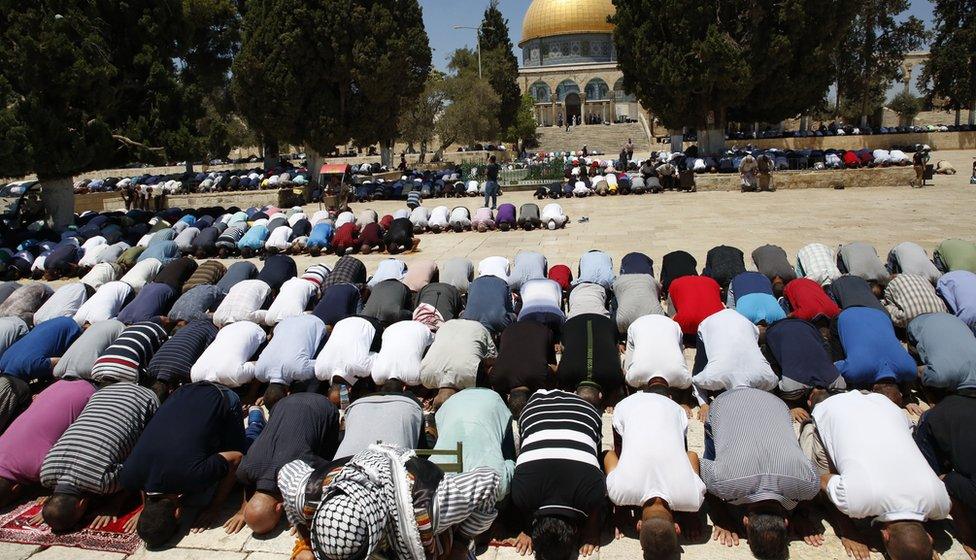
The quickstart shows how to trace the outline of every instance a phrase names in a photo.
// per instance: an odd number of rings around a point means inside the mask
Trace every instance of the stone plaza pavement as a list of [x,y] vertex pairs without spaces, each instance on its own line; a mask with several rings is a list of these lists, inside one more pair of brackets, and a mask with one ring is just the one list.
[[[616,264],[627,252],[642,251],[658,262],[665,253],[682,248],[697,257],[700,269],[709,248],[723,244],[737,246],[747,254],[758,246],[769,242],[783,246],[791,256],[806,243],[819,242],[831,245],[860,240],[875,245],[883,259],[890,248],[901,241],[915,241],[930,251],[941,241],[952,236],[976,241],[976,187],[967,184],[976,151],[934,152],[933,161],[948,159],[960,172],[954,176],[935,176],[934,185],[923,189],[897,188],[815,189],[743,194],[732,192],[690,193],[560,200],[571,221],[563,231],[424,234],[418,252],[400,257],[408,263],[420,259],[439,261],[451,257],[466,257],[475,262],[492,254],[513,257],[519,249],[540,251],[548,257],[550,265],[565,263],[575,270],[580,254],[596,247],[611,253]],[[158,552],[139,551],[128,560],[286,560],[294,542],[283,525],[271,537],[255,538],[246,530],[231,536],[218,527],[199,534],[182,532],[171,548]],[[42,550],[34,546],[0,543],[0,560],[121,560],[124,555],[55,547]],[[712,531],[709,523],[699,543],[684,543],[684,559],[730,560],[752,558],[745,541],[735,548],[726,548],[708,540]],[[826,543],[817,549],[796,540],[790,546],[792,559],[846,559],[845,551],[826,523]],[[595,557],[607,560],[639,559],[641,555],[639,543],[630,537],[614,542],[605,534],[604,546]],[[930,526],[941,557],[954,560],[968,558],[958,543],[950,535],[948,521]],[[689,446],[701,454],[703,442],[703,425],[695,418],[689,428]],[[478,558],[504,560],[520,558],[514,549],[502,547],[485,550]],[[429,200],[428,204],[465,205],[472,210],[482,203],[479,198]],[[402,203],[384,202],[354,206],[355,212],[370,206],[382,214],[400,208]],[[505,194],[499,201],[518,205],[531,200],[531,192]],[[318,259],[296,257],[300,269],[315,261],[334,263],[337,257],[324,255]],[[371,272],[383,255],[360,256]],[[236,501],[226,507],[221,523],[232,514]],[[690,366],[695,352],[688,350],[685,354]],[[577,223],[585,215],[590,221]]]

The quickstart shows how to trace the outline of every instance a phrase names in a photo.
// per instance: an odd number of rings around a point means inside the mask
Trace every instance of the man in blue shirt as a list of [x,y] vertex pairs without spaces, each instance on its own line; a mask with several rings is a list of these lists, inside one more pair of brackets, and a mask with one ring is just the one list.
[[50,379],[53,374],[53,369],[60,357],[65,353],[72,342],[81,334],[82,330],[72,317],[59,317],[42,322],[12,345],[0,357],[0,372],[29,382],[40,379]]
[[835,364],[849,386],[856,388],[867,388],[884,394],[896,402],[901,403],[901,392],[896,385],[914,382],[917,375],[916,363],[897,339],[890,317],[880,310],[863,307],[852,307],[841,312],[831,325],[831,330],[841,347],[834,346]]

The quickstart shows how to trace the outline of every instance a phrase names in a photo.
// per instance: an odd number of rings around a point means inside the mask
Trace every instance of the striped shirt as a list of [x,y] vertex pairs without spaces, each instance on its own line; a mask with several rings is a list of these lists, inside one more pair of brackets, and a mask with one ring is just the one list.
[[927,313],[947,313],[946,305],[927,278],[918,275],[908,274],[899,274],[886,286],[883,304],[896,326],[903,327],[920,315]]
[[119,382],[100,389],[91,397],[79,416],[64,433],[48,453],[41,467],[40,476],[41,484],[59,493],[108,495],[120,490],[119,475],[123,462],[132,449],[147,423],[160,405],[156,396],[150,389],[128,382]]
[[221,262],[214,260],[209,260],[200,265],[190,276],[188,280],[183,284],[182,291],[184,293],[197,286],[202,285],[212,285],[217,283],[223,276],[226,272],[226,268]]
[[248,225],[245,223],[236,223],[226,228],[216,241],[216,246],[219,248],[225,248],[232,249],[237,248],[237,245],[248,229]]
[[736,506],[774,499],[789,511],[795,508],[798,502],[813,499],[819,491],[819,479],[812,463],[804,454],[799,445],[786,404],[776,396],[758,389],[742,387],[728,391],[718,396],[711,405],[706,426],[706,439],[710,435],[714,443],[715,459],[701,459],[701,477],[710,493]]
[[595,408],[573,393],[556,390],[551,391],[541,390],[532,395],[519,420],[519,426],[522,444],[512,481],[511,495],[516,506],[526,514],[553,514],[584,518],[603,503],[606,493],[605,481],[597,459],[602,431],[602,419]]
[[102,352],[92,368],[92,380],[98,383],[109,380],[138,382],[146,367],[156,351],[166,339],[167,335],[163,327],[156,323],[147,321],[134,324],[126,328],[114,342]]
[[162,381],[187,382],[190,378],[190,370],[196,361],[216,337],[218,330],[209,320],[195,320],[190,322],[184,327],[176,331],[172,338],[166,341],[153,356],[146,369],[149,376],[154,379]]

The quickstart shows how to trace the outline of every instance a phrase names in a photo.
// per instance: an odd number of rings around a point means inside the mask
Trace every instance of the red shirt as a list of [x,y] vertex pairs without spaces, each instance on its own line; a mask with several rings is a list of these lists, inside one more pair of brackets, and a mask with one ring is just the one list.
[[361,245],[367,245],[373,247],[382,244],[383,232],[377,223],[373,222],[365,225],[360,233],[359,240]]
[[357,227],[354,223],[350,222],[339,227],[334,234],[331,243],[333,247],[343,249],[355,246],[358,244],[358,231]]
[[828,296],[821,286],[812,280],[805,278],[798,278],[787,283],[784,289],[784,294],[793,310],[792,316],[801,319],[810,321],[820,316],[830,319],[837,316],[840,312],[838,305]]
[[672,306],[676,313],[673,318],[681,327],[683,334],[692,335],[696,334],[700,323],[707,317],[724,309],[721,297],[721,290],[719,285],[713,278],[702,276],[682,276],[672,281],[669,288],[669,295]]
[[391,214],[387,214],[382,217],[379,222],[381,228],[385,231],[389,230],[390,226],[395,218]]
[[842,159],[846,167],[857,167],[861,162],[859,156],[853,151],[847,151],[843,154]]
[[573,276],[570,268],[565,265],[555,265],[548,270],[548,278],[558,283],[564,291],[569,290],[573,277]]

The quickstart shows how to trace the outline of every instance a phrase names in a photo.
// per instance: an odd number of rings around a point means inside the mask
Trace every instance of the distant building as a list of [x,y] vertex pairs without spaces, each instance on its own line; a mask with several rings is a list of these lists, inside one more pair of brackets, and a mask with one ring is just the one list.
[[595,115],[602,122],[613,122],[626,119],[637,119],[640,108],[634,96],[626,93],[623,87],[622,73],[618,68],[612,34],[614,28],[606,19],[615,12],[612,0],[533,0],[524,17],[521,40],[522,62],[519,72],[519,84],[523,92],[529,92],[536,100],[535,115],[539,125],[549,126],[577,117],[584,123]]

